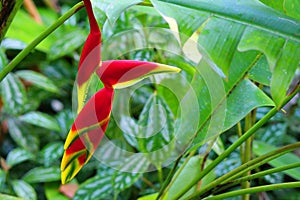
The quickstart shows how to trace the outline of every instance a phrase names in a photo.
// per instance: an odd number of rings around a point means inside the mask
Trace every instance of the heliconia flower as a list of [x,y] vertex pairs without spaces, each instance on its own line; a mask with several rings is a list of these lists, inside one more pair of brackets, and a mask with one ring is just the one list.
[[103,136],[109,121],[111,112],[114,89],[126,87],[135,83],[153,74],[165,72],[179,72],[180,68],[173,67],[166,65],[149,62],[126,60],[113,60],[103,62],[101,67],[96,72],[100,79],[104,83],[104,88],[97,92],[87,103],[79,113],[68,135],[64,146],[65,150],[61,165],[62,177],[62,182],[63,184],[70,181],[80,170],[83,166],[89,160],[99,144]]
[[99,67],[101,61],[100,57],[101,51],[101,32],[98,25],[94,15],[93,12],[90,0],[84,0],[85,7],[87,12],[90,26],[90,32],[86,41],[83,48],[80,59],[78,68],[77,83],[78,108],[78,112],[81,110],[84,104],[86,96],[86,90],[88,86],[89,80],[89,79],[94,71]]

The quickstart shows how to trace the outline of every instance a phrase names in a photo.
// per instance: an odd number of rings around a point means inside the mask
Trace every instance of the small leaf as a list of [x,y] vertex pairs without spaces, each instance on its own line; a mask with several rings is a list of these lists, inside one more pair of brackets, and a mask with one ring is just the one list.
[[141,152],[145,153],[149,160],[155,165],[160,166],[170,155],[174,146],[174,117],[171,111],[168,106],[163,99],[156,95],[153,95],[148,101],[145,106],[141,114],[138,123],[139,127],[138,134],[138,147]]
[[92,0],[93,5],[99,8],[105,12],[112,26],[115,23],[123,11],[130,7],[139,3],[143,2],[143,0],[128,0],[116,1],[104,0],[100,2],[98,1]]
[[27,96],[26,94],[24,85],[22,83],[14,74],[10,73],[6,77],[1,83],[0,85],[1,89],[1,95],[3,99],[5,112],[15,115],[19,114],[25,111],[25,105],[27,101]]
[[60,169],[57,167],[52,167],[46,168],[40,167],[36,167],[27,172],[23,177],[23,180],[29,183],[49,182],[55,181],[59,181],[60,179]]
[[12,180],[12,185],[13,189],[18,196],[21,197],[26,200],[33,200],[37,199],[37,195],[33,187],[24,181],[22,180],[14,180],[13,182]]
[[[288,153],[284,155],[269,162],[269,164],[273,166],[274,167],[282,167],[286,165],[296,163],[300,163],[300,158],[294,154],[290,153]],[[254,141],[253,150],[256,155],[260,156],[276,149],[277,148],[266,143],[259,141]],[[300,167],[284,171],[282,172],[292,177],[297,180],[300,180]]]
[[102,171],[97,175],[89,179],[85,182],[81,184],[74,197],[73,200],[88,200],[92,199],[95,200],[99,200],[112,195],[113,193],[112,179],[112,175],[114,171],[110,169],[106,169]]
[[50,143],[48,144],[41,150],[40,155],[41,156],[45,167],[49,167],[54,163],[60,161],[60,159],[62,156],[64,151],[63,144],[62,142],[53,142],[55,143]]
[[115,190],[114,191],[118,193],[126,189],[135,183],[148,168],[150,164],[146,157],[142,154],[138,154],[130,157],[129,157],[123,161],[122,167],[115,171],[114,175],[113,176],[113,186]]
[[69,54],[81,46],[84,42],[87,34],[86,31],[77,27],[71,27],[67,26],[69,27],[65,27],[65,31],[61,32],[58,34],[57,39],[52,45],[50,51],[48,55],[50,60],[53,60]]
[[30,152],[35,152],[38,150],[39,146],[39,141],[37,137],[30,131],[28,129],[25,124],[24,125],[21,121],[14,119],[8,119],[8,123],[9,133],[12,139],[21,147]]
[[34,158],[34,156],[33,154],[29,152],[24,149],[18,148],[16,148],[9,152],[9,153],[6,159],[6,162],[9,167],[12,167],[16,165],[25,161],[30,160]]
[[30,82],[36,86],[50,92],[58,93],[59,89],[56,86],[50,79],[43,75],[34,71],[30,70],[20,70],[15,73],[19,76],[19,77],[25,80]]
[[35,111],[32,112],[26,113],[26,114],[19,117],[20,120],[34,125],[42,127],[47,129],[56,131],[60,131],[60,128],[56,119],[47,114]]

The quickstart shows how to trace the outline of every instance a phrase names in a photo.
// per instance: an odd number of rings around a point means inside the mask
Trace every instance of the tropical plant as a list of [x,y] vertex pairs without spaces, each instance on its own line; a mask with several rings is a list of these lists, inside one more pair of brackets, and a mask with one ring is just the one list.
[[[300,183],[299,135],[300,107],[299,93],[300,87],[299,71],[300,51],[300,3],[296,0],[285,1],[253,0],[244,1],[232,0],[150,0],[127,0],[121,1],[91,0],[96,19],[92,19],[92,12],[88,10],[89,22],[85,12],[78,12],[85,4],[80,2],[71,8],[67,0],[61,10],[66,11],[59,19],[56,11],[39,7],[38,11],[44,24],[39,24],[22,9],[17,10],[20,3],[15,4],[17,13],[12,23],[13,12],[5,18],[0,36],[5,36],[0,46],[1,111],[1,151],[0,192],[26,199],[65,199],[69,197],[76,199],[221,199],[231,198],[254,199],[298,199]],[[64,153],[64,142],[78,112],[83,108],[84,116],[79,114],[73,126],[84,124],[88,131],[97,127],[83,123],[93,105],[99,105],[106,113],[95,121],[100,122],[110,114],[110,123],[100,124],[106,136],[95,138],[101,143],[89,161],[89,151],[84,152],[85,160],[64,173],[61,185],[60,161]],[[180,73],[155,75],[143,80],[138,84],[125,84],[120,88],[106,94],[108,88],[113,88],[119,78],[130,70],[120,67],[132,65],[129,69],[134,69],[133,63],[149,65],[151,61],[150,72],[157,67],[152,62],[179,67]],[[81,75],[80,68],[84,58],[96,47],[100,50],[101,43],[101,63],[97,71],[100,56],[91,61],[87,85],[80,84]],[[65,147],[79,137],[71,133],[80,129],[72,128]],[[95,145],[90,146],[85,142],[85,147],[73,145],[78,152],[85,148],[94,150]],[[144,78],[145,72],[138,75],[134,75],[122,81]],[[80,58],[81,47],[88,35],[94,39],[87,39]],[[112,66],[110,72],[99,72],[106,66]],[[91,36],[95,27],[102,33]],[[74,93],[71,89],[77,74]],[[88,98],[93,103],[82,104]],[[3,3],[0,8],[4,10],[7,5]],[[3,199],[13,198],[3,194]],[[72,154],[72,160],[80,158]]]

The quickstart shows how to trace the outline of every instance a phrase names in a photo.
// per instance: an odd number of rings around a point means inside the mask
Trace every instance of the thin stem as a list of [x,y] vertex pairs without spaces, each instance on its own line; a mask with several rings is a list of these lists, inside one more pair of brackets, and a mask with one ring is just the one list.
[[212,200],[225,199],[231,197],[238,196],[246,194],[256,193],[266,191],[276,190],[283,189],[292,188],[296,188],[300,187],[300,182],[291,182],[289,183],[284,183],[268,185],[254,187],[246,189],[232,191],[232,192],[225,193],[218,195],[210,197],[205,198],[205,200]]
[[188,199],[193,199],[200,196],[204,196],[206,194],[211,190],[215,188],[219,185],[230,181],[241,175],[246,172],[258,167],[284,154],[294,150],[298,148],[300,148],[300,142],[297,143],[285,146],[258,157],[242,165],[228,173],[219,178],[207,185],[200,191],[195,193],[187,198]]
[[39,35],[25,48],[0,72],[0,81],[2,81],[4,77],[16,67],[32,50],[42,41],[47,37],[55,30],[60,26],[73,15],[82,8],[84,7],[84,6],[83,2],[79,2],[74,6],[67,12],[62,16],[54,23],[43,32]]
[[213,194],[218,193],[241,183],[245,181],[247,181],[262,177],[267,175],[279,172],[283,172],[283,171],[300,167],[300,162],[296,163],[295,163],[280,167],[274,168],[267,170],[256,173],[249,176],[240,178],[235,180],[231,182],[220,185],[220,187],[214,191],[213,190]]
[[[178,199],[182,196],[199,181],[212,170],[221,162],[225,159],[238,147],[245,141],[250,137],[272,117],[281,109],[281,107],[275,108],[277,107],[274,107],[260,120],[255,124],[241,137],[236,141],[227,149],[204,169],[204,170],[200,172],[198,178],[187,184],[187,185],[184,189],[180,191],[176,197],[176,199]],[[300,90],[300,80],[298,84],[295,88],[284,100],[282,106],[283,106],[293,98]]]

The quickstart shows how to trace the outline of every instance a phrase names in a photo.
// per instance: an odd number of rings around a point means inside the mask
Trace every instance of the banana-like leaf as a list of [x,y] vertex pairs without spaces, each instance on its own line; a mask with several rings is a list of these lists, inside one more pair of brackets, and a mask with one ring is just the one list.
[[[271,80],[271,94],[277,106],[280,106],[287,92],[300,60],[300,22],[266,6],[257,0],[242,1],[234,0],[218,0],[214,1],[206,0],[193,0],[189,1],[177,0],[152,0],[152,2],[162,14],[175,19],[178,24],[178,29],[188,36],[192,35],[190,30],[198,30],[198,43],[200,51],[208,63],[223,75],[230,76],[230,71],[237,56],[240,52],[250,52],[255,51],[257,55],[251,60],[253,66],[257,63],[259,54],[262,52],[266,57],[271,71],[273,72]],[[195,23],[190,29],[185,23],[179,23],[185,19],[190,19],[191,15],[197,22],[204,22],[200,24]],[[181,12],[184,9],[191,9],[195,12],[200,12],[201,14],[195,15],[190,12]],[[250,61],[248,57],[246,61]]]

